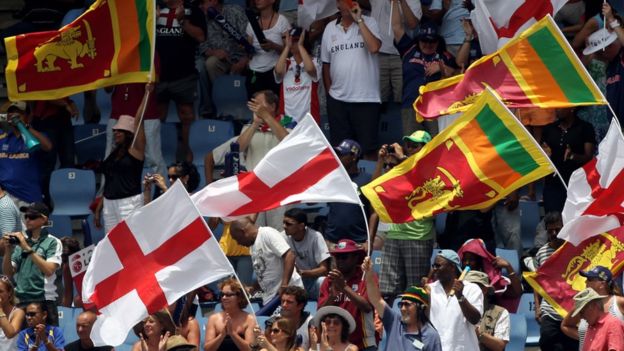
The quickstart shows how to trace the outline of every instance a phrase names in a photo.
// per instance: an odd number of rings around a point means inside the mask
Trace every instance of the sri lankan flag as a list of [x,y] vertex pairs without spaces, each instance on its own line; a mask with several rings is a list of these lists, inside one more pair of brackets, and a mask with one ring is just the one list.
[[574,309],[574,303],[573,296],[586,287],[586,279],[578,273],[589,270],[598,265],[608,268],[612,273],[614,277],[619,273],[624,265],[624,226],[609,232],[585,240],[577,246],[566,242],[540,266],[537,272],[528,272],[523,274],[526,280],[563,318]]
[[546,16],[516,38],[510,41],[498,51],[483,57],[471,65],[464,74],[431,83],[420,87],[420,95],[413,105],[419,119],[435,118],[443,115],[465,110],[487,86],[495,90],[505,104],[510,107],[533,107],[552,108],[599,104],[607,104],[605,99],[574,53],[550,16]]
[[380,218],[388,223],[403,223],[454,210],[484,209],[491,206],[512,191],[524,185],[551,173],[554,169],[547,157],[516,118],[511,113],[489,90],[484,91],[470,109],[423,147],[421,151],[406,160],[381,177],[376,179],[362,188],[363,193],[371,202]]
[[6,71],[9,99],[14,100],[46,100],[60,98],[83,91],[123,83],[149,81],[153,63],[155,22],[154,23],[155,0],[98,0],[89,9],[73,22],[56,31],[41,32],[25,34],[5,39],[8,61]]

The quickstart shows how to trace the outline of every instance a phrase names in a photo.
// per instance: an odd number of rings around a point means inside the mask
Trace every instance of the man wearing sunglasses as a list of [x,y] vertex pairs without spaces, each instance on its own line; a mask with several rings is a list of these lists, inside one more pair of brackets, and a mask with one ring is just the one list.
[[24,306],[31,302],[41,302],[46,303],[52,325],[58,325],[58,316],[56,302],[57,294],[54,282],[55,272],[60,267],[62,251],[62,244],[59,239],[51,235],[44,226],[48,224],[49,209],[45,204],[36,202],[26,206],[20,207],[20,211],[24,213],[26,230],[25,234],[21,232],[14,232],[3,236],[3,241],[7,250],[2,265],[4,274],[10,277],[15,277],[16,285],[16,296],[20,302],[20,306]]

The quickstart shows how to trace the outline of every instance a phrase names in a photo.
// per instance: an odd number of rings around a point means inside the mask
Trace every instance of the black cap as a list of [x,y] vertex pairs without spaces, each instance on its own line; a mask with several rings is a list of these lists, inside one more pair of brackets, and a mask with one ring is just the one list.
[[20,207],[20,211],[24,213],[36,213],[48,217],[50,212],[49,209],[44,203],[40,202],[34,202],[29,205]]

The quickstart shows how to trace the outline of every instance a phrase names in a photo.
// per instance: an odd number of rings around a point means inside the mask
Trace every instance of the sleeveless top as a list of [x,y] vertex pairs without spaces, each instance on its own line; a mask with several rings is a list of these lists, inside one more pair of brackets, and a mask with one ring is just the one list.
[[[228,334],[224,338],[217,351],[238,351],[239,349],[232,339]],[[244,338],[244,334],[238,334],[243,338]]]
[[[13,351],[17,349],[17,333],[13,338],[9,339],[5,336],[4,332],[1,328],[0,331],[0,351]],[[14,312],[15,312],[17,308],[16,309],[15,305],[8,316],[8,321],[10,322]]]
[[[609,305],[607,312],[622,321],[624,321],[624,316],[620,310],[617,304],[616,297],[612,295],[611,299],[611,303]],[[579,344],[579,350],[582,350],[584,342],[586,332],[588,328],[587,320],[581,319],[578,326]]]
[[120,159],[116,160],[113,152],[103,163],[103,171],[105,178],[105,182],[103,196],[107,199],[112,200],[121,199],[137,195],[142,193],[142,176],[144,161],[136,159],[127,151]]

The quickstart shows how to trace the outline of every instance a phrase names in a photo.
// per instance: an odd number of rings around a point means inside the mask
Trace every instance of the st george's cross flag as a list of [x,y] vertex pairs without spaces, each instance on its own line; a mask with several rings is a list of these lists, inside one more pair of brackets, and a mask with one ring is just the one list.
[[548,15],[554,16],[565,4],[569,0],[507,0],[503,1],[497,0],[472,0],[475,8],[471,13],[472,24],[477,32],[481,49],[484,54],[490,54],[501,48],[504,44],[524,31],[541,19]]
[[273,209],[288,204],[303,202],[339,202],[361,204],[357,192],[346,171],[311,115],[307,114],[297,125],[278,145],[271,149],[253,170],[220,180],[208,185],[191,197],[203,216],[212,217],[231,217],[244,216]]
[[91,338],[96,346],[105,345],[117,346],[123,343],[128,333],[136,323],[174,302],[192,290],[221,278],[234,274],[233,268],[221,250],[217,241],[196,209],[181,182],[175,182],[169,190],[146,206],[136,210],[127,218],[112,229],[96,247],[83,281],[83,300],[94,304],[100,313],[91,333]]
[[564,226],[557,236],[577,245],[587,238],[624,226],[624,140],[619,123],[613,118],[607,134],[600,144],[598,155],[582,167],[578,169],[571,175],[569,183],[566,202],[562,214]]

